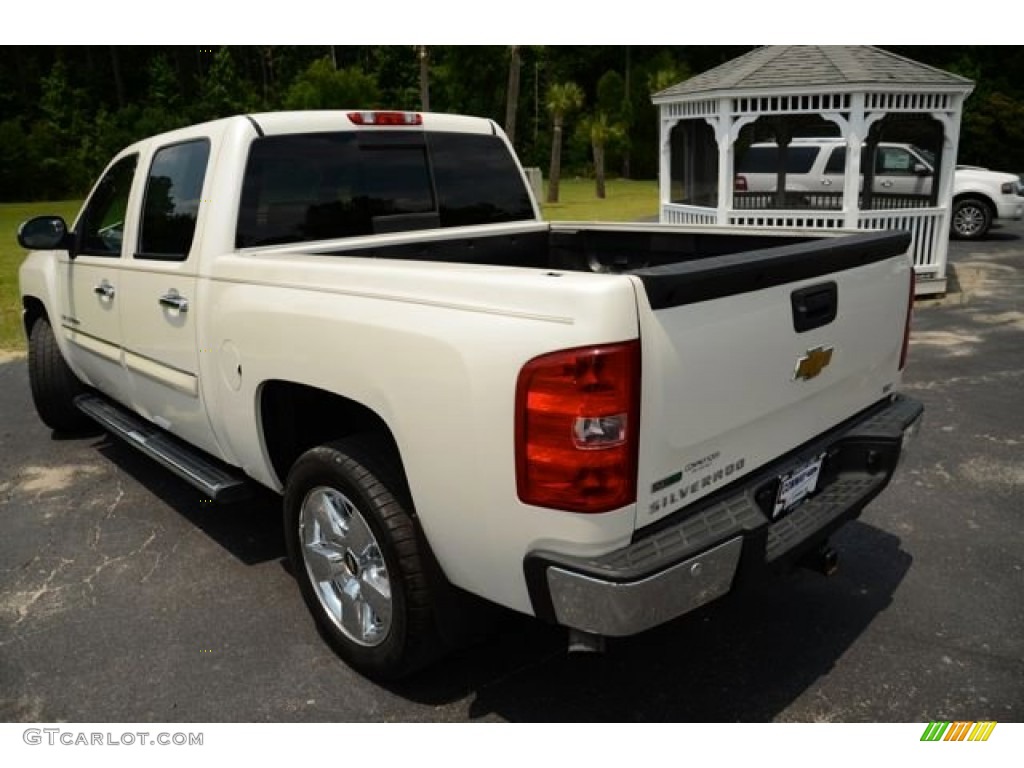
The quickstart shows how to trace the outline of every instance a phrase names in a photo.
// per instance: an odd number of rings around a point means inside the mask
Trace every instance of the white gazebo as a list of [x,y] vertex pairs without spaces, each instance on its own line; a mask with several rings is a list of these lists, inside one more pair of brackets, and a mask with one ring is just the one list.
[[[944,293],[953,182],[963,102],[973,89],[971,80],[868,46],[767,46],[655,94],[653,100],[660,110],[660,220],[664,223],[831,229],[903,229],[911,232],[918,294]],[[829,163],[831,176],[816,181],[821,187],[807,188],[809,145],[845,146]],[[755,162],[750,148],[756,144],[760,179],[770,179],[771,189],[749,189],[740,169]],[[900,186],[899,174],[907,178],[909,186]],[[903,159],[896,149],[908,148]]]

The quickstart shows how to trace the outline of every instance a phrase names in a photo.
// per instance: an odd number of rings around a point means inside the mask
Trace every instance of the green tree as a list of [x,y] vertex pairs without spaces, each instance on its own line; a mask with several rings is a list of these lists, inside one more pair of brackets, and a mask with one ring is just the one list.
[[677,68],[673,67],[667,67],[654,71],[649,78],[649,90],[652,95],[666,89],[679,83],[684,79]]
[[506,46],[445,46],[431,48],[431,105],[433,110],[486,117],[502,123],[507,110],[507,94],[506,89],[509,73],[508,51]]
[[597,82],[597,101],[596,106],[598,110],[614,119],[618,118],[621,107],[626,95],[624,78],[613,70],[609,70],[604,73]]
[[[625,79],[616,71],[610,70],[604,73],[597,83],[596,113],[605,115],[607,125],[617,127],[615,141],[609,143],[605,160],[606,167],[615,167],[620,163],[625,175],[629,169],[628,146],[629,127],[632,115]],[[588,142],[590,130],[587,134]]]
[[355,66],[336,70],[330,58],[324,57],[313,62],[307,69],[292,85],[285,96],[284,104],[287,109],[327,109],[375,107],[379,105],[380,96],[375,77],[364,73]]
[[605,183],[606,179],[606,167],[605,156],[607,145],[621,141],[624,133],[621,124],[610,122],[605,112],[599,112],[594,115],[587,117],[583,123],[583,132],[588,138],[591,144],[593,155],[595,179],[595,189],[596,197],[602,199],[606,197]]
[[552,115],[552,133],[551,156],[549,171],[549,181],[547,199],[547,203],[557,203],[559,196],[559,187],[561,167],[561,154],[563,127],[565,119],[568,114],[582,106],[584,99],[584,94],[577,84],[571,81],[552,85],[548,91],[546,104],[548,112]]
[[76,192],[88,182],[89,170],[82,165],[80,148],[82,137],[89,132],[90,122],[87,116],[87,97],[84,91],[71,85],[68,69],[62,59],[58,57],[47,75],[42,78],[39,108],[41,115],[31,126],[28,142],[33,167],[43,181],[47,195],[56,194],[62,196]]
[[198,119],[205,120],[220,118],[248,111],[257,103],[252,85],[239,74],[232,56],[231,50],[227,47],[220,47],[214,55],[212,64],[201,82],[198,106]]
[[172,66],[165,55],[159,54],[152,58],[147,69],[147,89],[146,102],[151,105],[158,105],[170,111],[176,110],[180,107],[181,93],[179,80]]
[[34,175],[38,175],[38,169],[32,168],[28,139],[23,122],[19,117],[0,122],[0,200],[19,200],[32,199],[38,194],[30,182]]

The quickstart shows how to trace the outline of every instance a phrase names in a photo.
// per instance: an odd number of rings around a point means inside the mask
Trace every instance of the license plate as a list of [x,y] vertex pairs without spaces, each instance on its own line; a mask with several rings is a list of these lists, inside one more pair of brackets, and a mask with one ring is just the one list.
[[773,509],[773,520],[797,505],[816,489],[825,453],[817,457],[786,474],[781,476],[779,480],[779,489]]

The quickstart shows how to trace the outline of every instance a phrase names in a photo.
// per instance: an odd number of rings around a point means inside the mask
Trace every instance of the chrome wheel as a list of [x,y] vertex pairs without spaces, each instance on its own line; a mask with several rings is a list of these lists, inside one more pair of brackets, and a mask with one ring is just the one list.
[[285,539],[293,575],[321,634],[331,647],[357,671],[376,679],[396,679],[414,671],[444,651],[434,599],[446,583],[428,573],[412,504],[394,444],[384,434],[362,433],[307,449],[292,465],[285,485],[284,506]]
[[307,492],[300,509],[299,530],[303,561],[321,607],[332,622],[345,637],[362,646],[377,646],[387,638],[392,622],[392,592],[387,567],[379,545],[370,527],[358,509],[346,495],[332,487],[318,486]]
[[983,202],[972,200],[963,200],[955,205],[953,213],[952,224],[953,231],[959,238],[968,239],[975,239],[985,235],[990,225],[990,212]]

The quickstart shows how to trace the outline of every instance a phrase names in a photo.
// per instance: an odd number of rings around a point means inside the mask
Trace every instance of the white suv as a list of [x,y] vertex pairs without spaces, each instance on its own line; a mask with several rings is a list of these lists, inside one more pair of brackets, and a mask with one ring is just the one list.
[[[978,239],[984,237],[995,219],[1021,219],[1024,215],[1024,198],[1020,181],[1017,176],[972,166],[957,166],[954,178],[951,235],[964,239]],[[799,207],[838,208],[841,204],[846,147],[841,138],[796,138],[790,144],[786,161],[786,191],[788,198],[796,194]],[[913,145],[901,143],[879,143],[876,155],[873,194],[894,201],[894,207],[905,207],[908,198],[926,198],[931,194],[934,164],[933,153]],[[775,194],[779,152],[775,143],[756,143],[737,159],[735,183],[736,201],[742,206],[744,200],[756,207],[764,206],[766,193]]]

